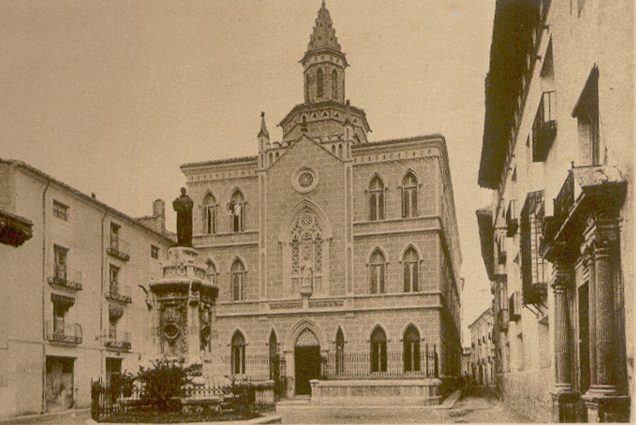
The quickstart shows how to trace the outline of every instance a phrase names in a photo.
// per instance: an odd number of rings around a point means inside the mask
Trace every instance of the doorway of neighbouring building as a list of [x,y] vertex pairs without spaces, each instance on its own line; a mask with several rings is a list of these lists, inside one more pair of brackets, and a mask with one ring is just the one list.
[[122,358],[106,358],[106,381],[107,385],[110,385],[111,380],[114,375],[120,375],[122,371]]
[[72,408],[74,401],[74,358],[64,357],[46,356],[46,394],[45,396],[47,412],[53,412]]
[[589,363],[590,347],[588,309],[589,302],[588,283],[585,283],[578,288],[578,318],[579,350],[579,390],[581,394],[585,393],[589,387],[590,383],[590,361]]
[[295,391],[296,395],[310,395],[311,391],[310,380],[319,378],[321,370],[321,360],[320,347],[317,339],[314,333],[308,329],[305,329],[298,338],[296,343],[294,352],[295,374]]

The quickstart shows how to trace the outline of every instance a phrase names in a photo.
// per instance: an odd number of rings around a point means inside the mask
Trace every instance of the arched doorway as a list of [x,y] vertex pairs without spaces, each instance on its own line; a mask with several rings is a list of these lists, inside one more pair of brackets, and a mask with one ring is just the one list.
[[295,392],[296,395],[310,395],[311,391],[310,380],[319,378],[321,369],[321,361],[320,346],[316,336],[310,329],[305,329],[298,337],[294,348]]

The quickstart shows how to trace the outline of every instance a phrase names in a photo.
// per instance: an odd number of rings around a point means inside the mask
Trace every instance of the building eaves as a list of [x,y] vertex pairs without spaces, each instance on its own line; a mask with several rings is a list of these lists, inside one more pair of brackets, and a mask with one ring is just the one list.
[[491,307],[489,307],[479,315],[477,319],[475,319],[472,323],[468,325],[468,329],[472,327],[478,322],[487,314],[491,315],[489,316],[494,316]]
[[104,203],[57,179],[21,160],[4,159],[0,157],[0,163],[7,164],[16,167],[22,168],[28,172],[40,178],[53,183],[65,190],[76,196],[84,201],[104,210],[138,228],[145,230],[170,242],[174,242],[174,238],[172,238],[140,223],[134,218]]
[[489,280],[494,281],[494,249],[493,218],[492,209],[489,207],[484,207],[476,211],[480,241],[481,254]]
[[443,141],[444,137],[438,133],[434,133],[432,134],[415,136],[406,138],[382,140],[378,141],[352,145],[352,150],[364,149],[366,147],[372,147],[404,143],[420,141],[438,140]]
[[216,160],[211,160],[207,161],[197,162],[183,164],[179,167],[182,171],[189,168],[195,168],[199,167],[219,165],[239,163],[246,162],[255,162],[258,160],[258,156],[253,156],[235,157]]
[[496,190],[502,171],[514,122],[514,115],[517,108],[517,96],[521,92],[522,76],[525,71],[525,65],[528,43],[532,43],[531,29],[536,15],[538,2],[527,0],[497,0],[496,4],[490,53],[490,62],[488,74],[485,81],[485,109],[484,128],[478,180],[480,186]]

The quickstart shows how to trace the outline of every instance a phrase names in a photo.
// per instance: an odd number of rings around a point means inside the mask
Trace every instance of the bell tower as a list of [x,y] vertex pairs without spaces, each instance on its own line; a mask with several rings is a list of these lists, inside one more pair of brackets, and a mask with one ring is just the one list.
[[311,35],[307,50],[301,62],[304,68],[304,101],[309,104],[331,100],[344,103],[345,99],[345,69],[348,65],[346,58],[337,39],[330,15],[323,0]]
[[[367,143],[367,135],[371,130],[367,121],[365,111],[350,104],[345,94],[345,71],[349,64],[338,41],[331,17],[324,0],[322,1],[310,38],[306,52],[300,62],[303,67],[304,89],[303,103],[296,105],[279,124],[283,131],[283,143],[292,143],[304,135],[326,144],[330,151],[335,140],[350,140],[352,144]],[[344,123],[348,117],[348,134]]]

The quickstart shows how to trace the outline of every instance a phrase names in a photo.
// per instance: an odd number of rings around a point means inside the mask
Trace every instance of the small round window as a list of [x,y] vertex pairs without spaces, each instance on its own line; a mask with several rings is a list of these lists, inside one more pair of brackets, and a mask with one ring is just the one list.
[[302,168],[295,173],[292,178],[292,186],[299,192],[304,193],[308,192],[312,190],[317,186],[318,180],[316,175],[313,170],[306,168]]

